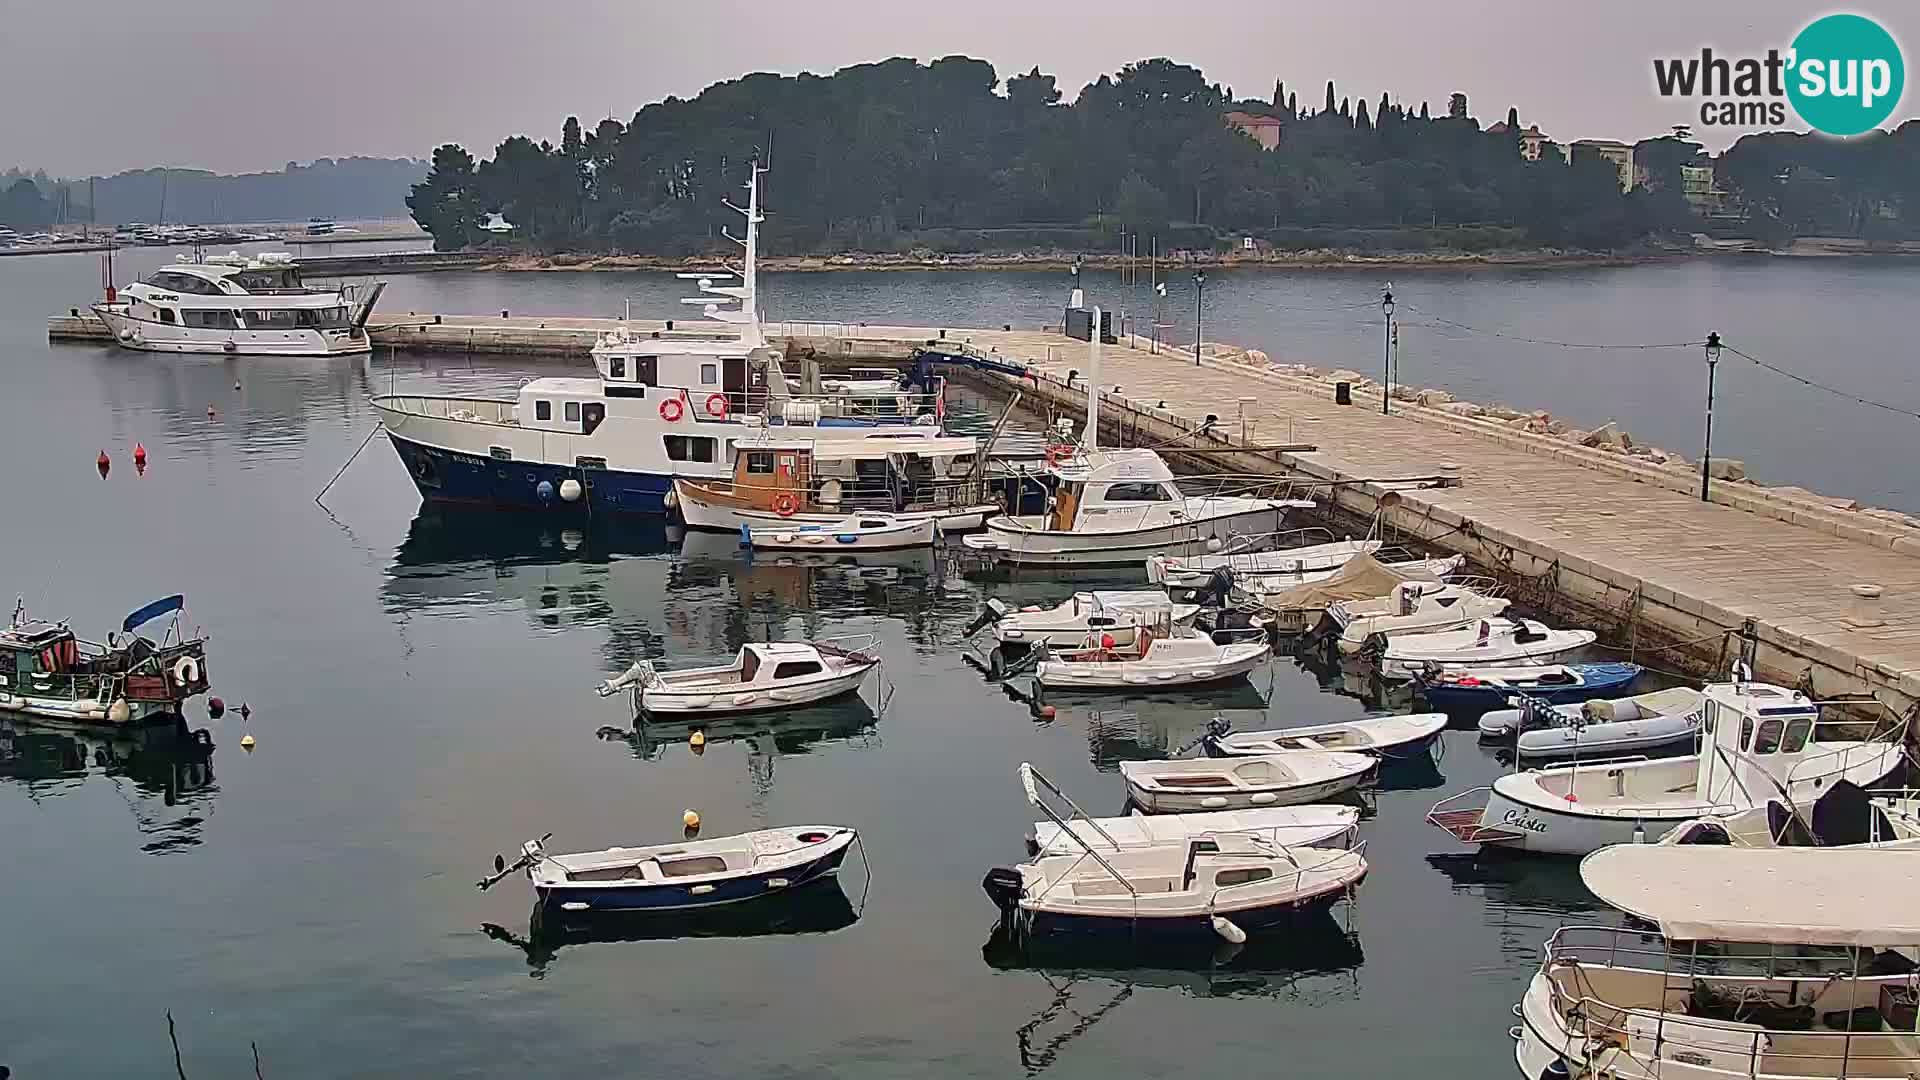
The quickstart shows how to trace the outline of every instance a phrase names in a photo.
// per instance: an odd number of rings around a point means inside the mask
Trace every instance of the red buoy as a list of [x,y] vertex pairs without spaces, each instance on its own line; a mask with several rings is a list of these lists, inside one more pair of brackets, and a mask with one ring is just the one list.
[[226,707],[223,699],[217,696],[209,697],[207,704],[209,716],[214,719],[219,719],[224,715]]
[[1051,705],[1042,705],[1039,710],[1039,715],[1045,719],[1053,719],[1056,715],[1056,708]]
[[111,461],[103,448],[97,456],[96,463],[97,469],[99,473],[103,478],[107,476],[111,466]]
[[147,455],[143,445],[137,442],[133,452],[133,461],[138,466],[144,465],[147,459]]

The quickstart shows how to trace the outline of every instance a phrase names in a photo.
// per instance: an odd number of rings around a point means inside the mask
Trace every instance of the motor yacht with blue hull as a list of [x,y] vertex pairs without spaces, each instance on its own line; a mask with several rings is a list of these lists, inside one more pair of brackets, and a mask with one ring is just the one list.
[[560,855],[547,854],[544,838],[523,845],[520,858],[511,865],[496,857],[496,873],[478,884],[483,889],[520,870],[524,870],[542,906],[569,912],[683,912],[727,906],[789,893],[837,874],[858,833],[841,826],[801,826],[754,831],[715,839]]

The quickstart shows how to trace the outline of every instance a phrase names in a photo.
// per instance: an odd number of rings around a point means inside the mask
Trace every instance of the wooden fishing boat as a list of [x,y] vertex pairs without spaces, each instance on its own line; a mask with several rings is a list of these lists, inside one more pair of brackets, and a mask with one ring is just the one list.
[[646,661],[635,662],[627,671],[600,684],[595,690],[602,698],[630,688],[637,712],[645,714],[726,714],[795,707],[822,701],[856,690],[881,661],[869,652],[873,639],[867,637],[852,648],[826,641],[795,643],[750,643],[743,646],[730,664],[662,672]]
[[[177,594],[148,605],[128,615],[119,634],[110,634],[105,644],[80,639],[66,624],[27,619],[23,603],[18,603],[8,629],[0,632],[0,712],[14,712],[46,720],[80,724],[133,725],[178,717],[186,700],[209,690],[204,636],[185,637],[177,619],[185,600]],[[166,614],[175,614],[159,642],[136,633],[139,627]]]
[[[1147,816],[1137,812],[1122,817],[1094,818],[1070,822],[1071,829],[1082,841],[1103,850],[1182,843],[1201,834],[1240,833],[1254,834],[1279,847],[1352,847],[1361,813],[1358,807],[1339,805],[1300,805]],[[1029,851],[1036,855],[1067,853],[1082,850],[1079,844],[1063,834],[1061,827],[1051,822],[1036,822],[1029,838]]]
[[1357,788],[1377,771],[1379,759],[1367,754],[1301,750],[1253,757],[1120,762],[1119,767],[1133,802],[1150,812],[1162,813],[1315,803]]
[[[1454,711],[1485,709],[1498,710],[1515,696],[1557,704],[1608,696],[1626,689],[1644,670],[1638,665],[1626,663],[1589,663],[1583,664],[1513,665],[1449,667],[1415,676],[1428,703],[1437,708]],[[1489,733],[1483,719],[1482,733]]]
[[1141,690],[1196,685],[1244,677],[1272,654],[1267,641],[1219,643],[1198,634],[1165,636],[1146,626],[1138,626],[1128,636],[1125,630],[1103,632],[1075,651],[1051,652],[1035,666],[1035,678],[1043,687]]
[[906,517],[880,512],[863,512],[827,523],[786,523],[770,525],[743,524],[741,528],[742,542],[754,551],[829,551],[892,550],[932,546],[938,533],[937,521],[931,516]]
[[761,830],[705,840],[689,840],[645,847],[618,847],[554,856],[543,847],[550,835],[523,845],[519,859],[510,864],[496,855],[494,874],[476,884],[483,890],[523,869],[541,904],[566,912],[638,912],[679,913],[746,902],[791,892],[836,874],[858,835],[854,829],[838,826],[799,826]]
[[1255,756],[1303,751],[1329,751],[1363,753],[1393,761],[1425,755],[1447,726],[1447,716],[1443,713],[1370,717],[1356,720],[1294,728],[1234,733],[1223,724],[1218,732],[1210,732],[1201,744],[1210,755],[1222,757]]
[[736,443],[730,478],[701,480],[682,477],[674,481],[672,503],[689,529],[742,533],[745,529],[789,530],[842,523],[851,515],[883,510],[901,521],[927,521],[950,533],[976,529],[1002,506],[987,499],[991,489],[1016,483],[1017,475],[1004,467],[975,466],[980,447],[974,438],[933,435],[915,428],[906,435],[879,432],[859,438],[783,439]]

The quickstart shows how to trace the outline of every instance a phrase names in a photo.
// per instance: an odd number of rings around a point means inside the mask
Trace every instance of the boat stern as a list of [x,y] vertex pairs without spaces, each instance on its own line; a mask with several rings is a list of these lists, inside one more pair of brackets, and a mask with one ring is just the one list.
[[1487,846],[1512,845],[1524,840],[1524,832],[1509,825],[1500,824],[1491,816],[1495,797],[1492,787],[1479,787],[1454,795],[1435,804],[1426,815],[1427,822],[1443,830],[1463,843]]

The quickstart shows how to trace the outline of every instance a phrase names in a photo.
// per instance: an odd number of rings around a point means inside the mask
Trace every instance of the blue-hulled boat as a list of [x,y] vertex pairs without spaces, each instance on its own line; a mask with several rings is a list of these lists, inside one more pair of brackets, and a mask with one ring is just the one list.
[[525,870],[541,905],[567,912],[686,912],[729,905],[784,894],[835,875],[858,836],[854,829],[837,826],[803,826],[762,830],[706,840],[558,855],[545,852],[546,836],[523,845],[520,858],[510,865],[497,856],[495,874],[477,884],[483,889],[520,870]]
[[1418,677],[1420,688],[1431,707],[1451,711],[1471,711],[1506,707],[1509,697],[1519,696],[1555,704],[1581,702],[1592,698],[1621,694],[1641,674],[1642,668],[1636,664],[1612,662],[1523,666],[1454,668]]

